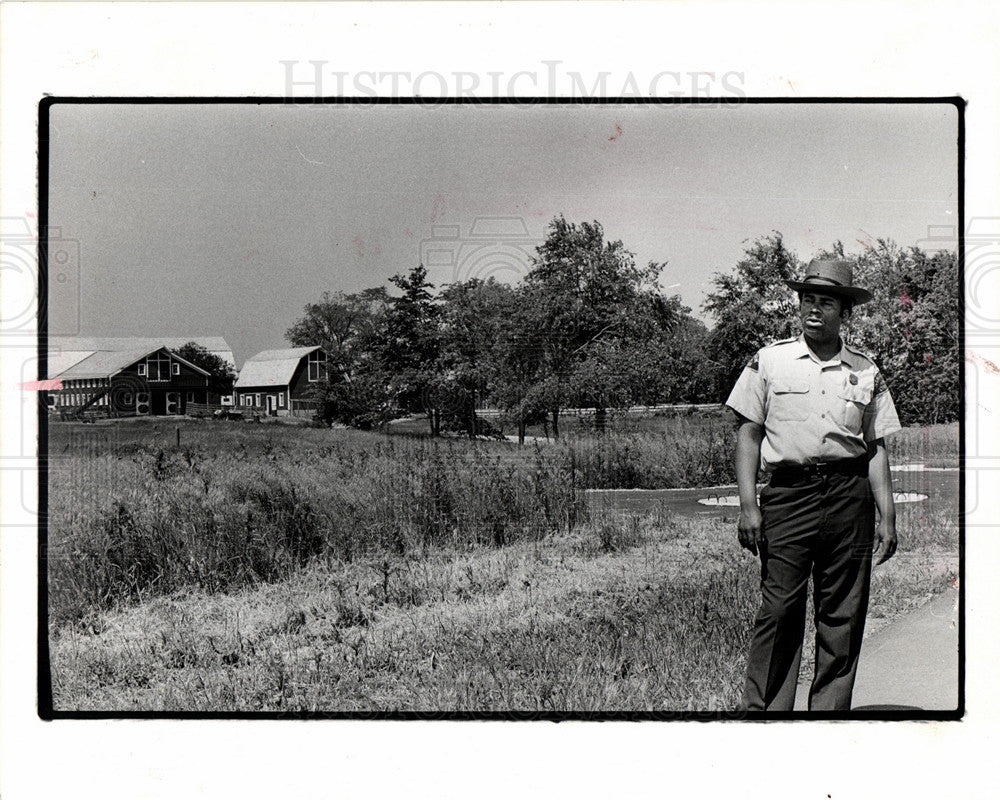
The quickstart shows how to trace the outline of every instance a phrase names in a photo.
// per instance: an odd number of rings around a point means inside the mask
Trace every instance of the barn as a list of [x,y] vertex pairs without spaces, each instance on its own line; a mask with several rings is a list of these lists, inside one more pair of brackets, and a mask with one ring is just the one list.
[[[230,365],[235,373],[235,363],[232,349],[223,337],[212,336],[162,337],[107,337],[53,336],[48,339],[48,377],[64,381],[64,390],[50,393],[48,400],[49,406],[65,415],[81,410],[86,413],[110,413],[113,409],[118,416],[128,413],[125,407],[132,404],[134,413],[189,413],[189,406],[200,405],[202,413],[211,406],[230,403],[231,396],[220,396],[211,387],[206,393],[204,383],[188,375],[187,362],[175,353],[187,343],[193,342]],[[137,362],[161,348],[171,350],[177,360],[179,373],[165,382],[169,385],[170,397],[168,403],[167,388],[162,380],[148,382],[151,388],[141,389],[138,400],[133,395],[128,404],[115,395],[121,408],[111,409],[112,393],[104,393],[100,399],[92,396],[109,386],[112,377],[117,376],[117,383],[123,383],[126,374],[133,383],[140,378]],[[182,392],[179,402],[183,411],[178,412],[175,392]],[[188,385],[193,379],[196,385]]]
[[48,347],[50,363],[50,375],[52,375],[51,363],[53,358],[70,359],[75,357],[79,360],[93,353],[100,351],[120,352],[163,347],[176,351],[189,342],[194,342],[230,365],[235,372],[236,366],[232,349],[223,337],[214,336],[162,337],[93,337],[71,336],[51,336],[48,341]]
[[242,410],[273,416],[285,416],[294,415],[311,416],[316,405],[312,395],[312,388],[327,377],[327,354],[320,346],[262,351],[244,362],[234,388],[234,404]]
[[49,377],[60,382],[62,388],[47,391],[47,403],[52,411],[64,417],[88,415],[110,416],[179,415],[186,413],[188,404],[204,404],[208,402],[209,373],[182,358],[165,346],[135,348],[51,353],[49,359]]

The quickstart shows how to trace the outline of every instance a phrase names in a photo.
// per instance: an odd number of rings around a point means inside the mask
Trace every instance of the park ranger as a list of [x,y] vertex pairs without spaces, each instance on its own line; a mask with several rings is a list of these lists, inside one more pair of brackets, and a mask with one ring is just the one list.
[[[808,263],[803,282],[786,281],[798,294],[802,335],[761,348],[744,369],[726,403],[737,415],[736,471],[740,495],[739,543],[760,558],[762,602],[753,628],[742,707],[752,711],[792,711],[804,632],[808,578],[812,573],[816,636],[815,672],[809,694],[809,710],[849,710],[867,610],[873,549],[879,565],[894,555],[897,543],[890,473],[884,437],[901,429],[895,408],[881,374],[869,358],[842,342],[841,326],[849,320],[853,306],[871,300],[870,292],[853,285],[852,267],[846,260],[823,258]],[[756,490],[758,467],[771,476],[758,501]]]

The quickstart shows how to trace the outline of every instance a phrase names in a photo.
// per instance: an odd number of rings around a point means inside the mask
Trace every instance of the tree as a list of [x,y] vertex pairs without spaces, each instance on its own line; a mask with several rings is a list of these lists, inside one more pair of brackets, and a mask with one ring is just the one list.
[[285,338],[295,346],[321,346],[327,354],[329,371],[340,374],[351,374],[365,345],[369,344],[380,317],[388,303],[388,296],[384,288],[365,290],[356,294],[332,293],[324,292],[320,303],[305,305],[304,316],[286,331]]
[[501,410],[505,419],[515,424],[520,445],[525,443],[527,425],[540,420],[545,414],[540,388],[535,381],[542,369],[543,355],[535,325],[534,309],[529,305],[527,289],[522,285],[514,288],[498,305],[497,336],[489,352],[488,371],[488,399]]
[[217,356],[196,342],[191,341],[186,343],[175,351],[177,355],[189,362],[209,372],[209,388],[211,392],[223,395],[231,394],[237,376],[235,371],[230,363]]
[[312,387],[312,398],[318,403],[318,416],[326,422],[336,421],[362,428],[376,427],[391,417],[388,382],[377,353],[385,334],[387,310],[391,301],[385,289],[380,287],[354,294],[324,293],[320,302],[305,305],[305,315],[284,334],[291,344],[297,346],[322,346],[328,356],[327,376]]
[[432,291],[435,287],[426,280],[426,271],[422,264],[415,267],[406,275],[396,274],[389,281],[403,293],[390,299],[386,319],[385,337],[379,349],[380,361],[388,377],[393,402],[400,413],[423,413],[427,415],[432,436],[439,435],[441,428],[441,413],[435,398],[436,363],[440,346],[438,327],[438,311]]
[[872,301],[856,309],[849,326],[849,339],[875,359],[892,393],[901,421],[905,424],[927,424],[957,420],[961,412],[959,374],[960,361],[959,334],[961,324],[957,259],[955,253],[943,251],[931,256],[916,247],[904,249],[889,240],[881,239],[856,259],[855,280],[873,292]]
[[[559,411],[572,400],[592,402],[600,408],[622,397],[621,349],[631,333],[649,321],[640,311],[654,308],[658,293],[657,282],[663,265],[651,263],[645,268],[636,267],[633,254],[619,241],[605,242],[603,227],[597,222],[569,223],[561,216],[551,222],[546,240],[539,246],[524,286],[525,313],[522,322],[534,337],[536,349],[535,369],[528,395],[529,405],[545,408],[551,416],[554,436],[559,437]],[[612,355],[619,365],[607,364]]]
[[[854,282],[872,292],[872,301],[855,307],[842,333],[846,341],[875,359],[891,391],[903,424],[955,421],[959,416],[960,316],[956,254],[942,251],[931,256],[916,247],[902,248],[890,240],[880,239],[859,256],[847,256],[841,241],[817,255],[844,258],[854,263]],[[799,333],[796,314],[797,298],[783,283],[796,275],[797,259],[785,249],[778,232],[754,242],[737,266],[735,274],[714,276],[715,289],[703,305],[717,320],[708,342],[709,357],[719,363],[720,382],[715,397],[723,400],[751,355],[764,344]]]
[[771,235],[759,238],[745,249],[745,257],[738,262],[733,274],[714,273],[712,280],[715,288],[708,296],[702,307],[714,318],[715,323],[708,340],[707,356],[717,367],[719,383],[716,388],[716,399],[722,400],[735,382],[743,368],[757,350],[769,343],[798,333],[796,313],[797,299],[783,281],[795,279],[799,270],[799,261],[784,245],[781,233],[774,231]]
[[505,334],[504,320],[513,308],[514,290],[490,277],[486,282],[477,279],[451,284],[443,288],[438,298],[438,351],[431,391],[434,405],[439,408],[444,423],[460,426],[471,438],[482,432],[483,426],[476,416],[477,403],[487,398],[491,386],[503,379],[503,370],[497,363],[498,353],[497,344]]

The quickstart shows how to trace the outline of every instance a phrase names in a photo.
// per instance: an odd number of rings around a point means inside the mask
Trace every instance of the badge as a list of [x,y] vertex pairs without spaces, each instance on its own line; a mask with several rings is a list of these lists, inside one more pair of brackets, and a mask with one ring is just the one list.
[[849,381],[851,385],[857,385],[858,383],[858,379],[856,375],[857,374],[851,373],[849,377]]

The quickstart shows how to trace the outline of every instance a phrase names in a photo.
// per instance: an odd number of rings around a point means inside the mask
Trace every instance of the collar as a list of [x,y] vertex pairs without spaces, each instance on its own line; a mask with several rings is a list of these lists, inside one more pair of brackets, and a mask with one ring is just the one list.
[[841,347],[838,353],[834,357],[827,361],[821,360],[808,346],[804,338],[804,334],[800,334],[793,344],[795,358],[802,358],[807,357],[819,364],[824,366],[841,364],[842,363],[849,363],[850,359],[843,337],[840,338]]

